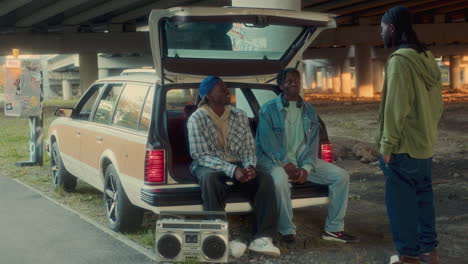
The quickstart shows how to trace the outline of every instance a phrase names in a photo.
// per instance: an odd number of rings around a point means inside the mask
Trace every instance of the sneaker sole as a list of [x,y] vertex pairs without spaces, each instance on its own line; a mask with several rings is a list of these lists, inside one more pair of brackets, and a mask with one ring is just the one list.
[[358,243],[359,241],[360,240],[352,241],[348,241],[333,237],[329,236],[323,236],[322,234],[322,239],[329,241],[332,241],[344,243]]
[[339,239],[339,238],[332,237],[328,236],[323,236],[322,234],[322,239],[329,241],[333,241],[338,242],[347,243],[347,241]]
[[274,257],[278,257],[282,254],[279,253],[273,252],[267,252],[254,250],[250,248],[249,249],[249,250],[256,253],[265,255]]

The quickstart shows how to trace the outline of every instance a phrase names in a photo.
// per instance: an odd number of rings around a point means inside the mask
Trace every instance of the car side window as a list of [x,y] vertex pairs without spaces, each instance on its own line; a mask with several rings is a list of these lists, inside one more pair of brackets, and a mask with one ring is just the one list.
[[136,130],[138,127],[138,121],[149,86],[148,84],[127,83],[123,91],[117,104],[112,124],[119,126]]
[[113,84],[109,84],[106,89],[102,95],[95,113],[93,122],[104,124],[109,124],[115,104],[123,88],[123,83],[115,83]]
[[141,116],[141,117],[138,130],[143,131],[148,131],[150,126],[151,117],[151,113],[153,105],[153,100],[155,88],[156,87],[152,86],[149,91],[145,101],[143,110]]
[[104,84],[102,83],[92,85],[83,99],[84,104],[80,102],[76,110],[77,110],[76,118],[82,120],[89,120],[90,115],[93,109],[93,107],[100,93],[104,86]]

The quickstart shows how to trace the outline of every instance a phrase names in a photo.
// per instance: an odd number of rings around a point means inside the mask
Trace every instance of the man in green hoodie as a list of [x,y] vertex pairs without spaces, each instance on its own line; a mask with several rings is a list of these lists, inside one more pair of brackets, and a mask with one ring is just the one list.
[[381,156],[381,167],[386,177],[386,189],[385,198],[395,246],[398,252],[398,257],[393,257],[396,263],[439,263],[435,225],[435,217],[433,197],[431,164],[438,133],[438,125],[443,107],[441,91],[441,76],[439,68],[431,52],[426,50],[419,41],[412,27],[410,13],[407,7],[398,6],[387,11],[382,18],[382,37],[386,48],[396,49],[390,56],[387,63],[379,119],[379,127],[377,135],[377,142]]

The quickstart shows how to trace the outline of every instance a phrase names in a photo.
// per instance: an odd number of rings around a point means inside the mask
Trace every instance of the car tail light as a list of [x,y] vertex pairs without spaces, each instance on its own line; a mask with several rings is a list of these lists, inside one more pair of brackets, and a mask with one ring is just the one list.
[[146,150],[145,169],[145,183],[151,184],[156,183],[165,183],[165,150]]
[[328,143],[326,144],[321,144],[321,151],[322,157],[321,157],[324,161],[331,162],[329,163],[333,162],[333,156],[332,145]]

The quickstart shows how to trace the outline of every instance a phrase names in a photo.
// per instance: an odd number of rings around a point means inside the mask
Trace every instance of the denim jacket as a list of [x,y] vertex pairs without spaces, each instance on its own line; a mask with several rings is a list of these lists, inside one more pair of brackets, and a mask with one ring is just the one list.
[[[283,166],[290,162],[287,158],[287,142],[285,132],[285,125],[286,111],[282,103],[281,94],[276,98],[269,101],[263,105],[259,112],[259,122],[256,137],[256,144],[257,164],[258,168],[263,170],[268,173],[276,166]],[[314,107],[310,104],[304,101],[302,108],[302,118],[305,137],[305,144],[301,145],[297,159],[298,167],[302,167],[305,163],[313,166],[312,172],[315,170],[316,161],[318,153],[319,135],[320,128],[317,113]]]

